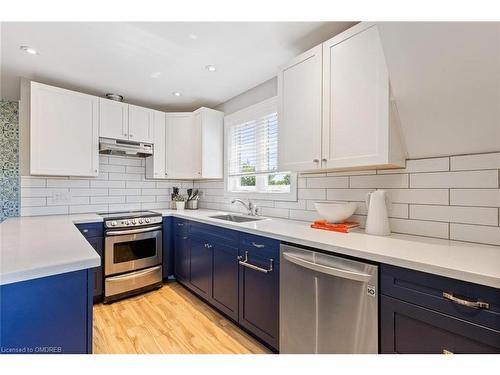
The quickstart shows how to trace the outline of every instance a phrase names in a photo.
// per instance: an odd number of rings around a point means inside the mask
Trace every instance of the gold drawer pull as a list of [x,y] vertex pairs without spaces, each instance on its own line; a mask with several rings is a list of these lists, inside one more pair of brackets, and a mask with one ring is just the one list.
[[472,308],[479,309],[489,309],[489,303],[480,301],[470,301],[454,296],[452,293],[444,292],[442,294],[444,298],[449,300],[457,304]]

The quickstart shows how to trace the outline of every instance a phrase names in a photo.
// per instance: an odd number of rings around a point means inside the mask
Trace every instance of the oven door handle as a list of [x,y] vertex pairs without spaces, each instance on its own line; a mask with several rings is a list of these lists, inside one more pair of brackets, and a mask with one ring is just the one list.
[[106,235],[112,236],[121,235],[133,234],[142,233],[163,229],[161,225],[157,225],[159,226],[155,226],[146,228],[134,229],[121,231],[108,231],[107,230]]

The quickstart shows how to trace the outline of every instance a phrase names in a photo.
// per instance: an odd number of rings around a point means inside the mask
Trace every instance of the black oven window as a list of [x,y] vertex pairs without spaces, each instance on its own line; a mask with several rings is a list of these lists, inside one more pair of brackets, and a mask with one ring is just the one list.
[[113,261],[115,264],[120,263],[138,260],[141,259],[156,256],[156,238],[151,238],[149,239],[137,240],[133,241],[116,243],[114,245],[113,257]]

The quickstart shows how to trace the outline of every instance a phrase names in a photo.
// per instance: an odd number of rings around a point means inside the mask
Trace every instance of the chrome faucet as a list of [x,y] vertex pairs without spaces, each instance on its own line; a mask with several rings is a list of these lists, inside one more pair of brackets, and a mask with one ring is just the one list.
[[239,199],[233,199],[231,203],[233,204],[237,202],[244,206],[247,210],[247,214],[250,216],[258,216],[258,210],[259,212],[257,205],[256,205],[249,200],[246,204],[243,200]]

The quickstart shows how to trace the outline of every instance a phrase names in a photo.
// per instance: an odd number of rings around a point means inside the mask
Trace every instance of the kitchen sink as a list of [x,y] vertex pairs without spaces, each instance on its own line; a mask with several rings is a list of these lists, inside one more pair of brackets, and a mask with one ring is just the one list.
[[264,218],[251,217],[247,216],[240,216],[236,215],[224,214],[225,215],[220,215],[208,216],[211,218],[228,221],[232,222],[236,222],[238,223],[256,221],[263,220]]

